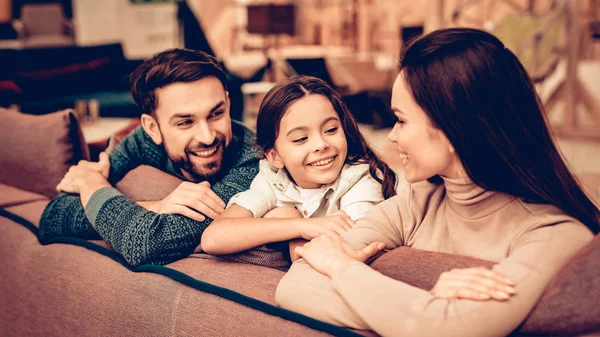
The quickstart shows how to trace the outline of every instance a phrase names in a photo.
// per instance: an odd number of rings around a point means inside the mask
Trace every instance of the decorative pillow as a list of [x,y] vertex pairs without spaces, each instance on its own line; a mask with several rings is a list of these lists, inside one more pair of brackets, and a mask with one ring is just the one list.
[[58,194],[55,188],[71,166],[83,159],[88,160],[89,154],[87,146],[84,140],[76,118],[72,110],[66,110],[39,116],[30,115],[11,110],[0,108],[0,156],[2,163],[0,167],[0,182],[9,185],[52,198]]
[[[600,308],[594,299],[600,299],[600,236],[597,235],[595,239],[585,247],[566,265],[560,270],[547,287],[542,296],[532,311],[515,333],[517,335],[569,335],[569,336],[600,332]],[[426,251],[404,247],[399,247],[380,256],[369,265],[384,275],[428,291],[434,286],[441,273],[456,268],[485,267],[490,268],[496,263],[471,257]]]

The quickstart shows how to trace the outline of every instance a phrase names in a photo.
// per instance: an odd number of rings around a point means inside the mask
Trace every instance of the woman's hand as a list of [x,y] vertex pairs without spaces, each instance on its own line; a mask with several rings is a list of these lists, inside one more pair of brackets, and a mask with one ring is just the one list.
[[478,267],[480,268],[456,269],[441,274],[437,282],[430,291],[435,297],[450,298],[458,298],[483,301],[492,299],[502,301],[509,299],[511,295],[515,294],[514,283],[512,280],[484,267]]
[[305,259],[314,269],[331,278],[334,272],[340,267],[346,263],[359,261],[364,263],[371,257],[385,248],[385,244],[378,242],[372,243],[360,250],[355,250],[340,237],[337,233],[329,231],[324,235],[320,236],[305,244],[304,246],[295,248],[295,252],[301,257]]
[[327,216],[315,218],[303,219],[301,230],[301,237],[306,240],[310,240],[324,234],[328,231],[332,231],[338,234],[342,234],[351,228],[356,224],[354,222],[342,209]]

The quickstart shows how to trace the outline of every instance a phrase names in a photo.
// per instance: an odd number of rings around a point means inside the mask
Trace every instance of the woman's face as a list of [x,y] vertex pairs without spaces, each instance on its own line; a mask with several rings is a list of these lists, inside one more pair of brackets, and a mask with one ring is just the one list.
[[444,133],[433,125],[429,117],[415,101],[402,72],[397,78],[394,84],[392,94],[392,110],[398,119],[388,137],[389,140],[396,144],[401,159],[401,163],[405,171],[405,179],[411,183],[425,180],[438,174],[445,177],[452,178],[466,177],[464,170],[452,146]]

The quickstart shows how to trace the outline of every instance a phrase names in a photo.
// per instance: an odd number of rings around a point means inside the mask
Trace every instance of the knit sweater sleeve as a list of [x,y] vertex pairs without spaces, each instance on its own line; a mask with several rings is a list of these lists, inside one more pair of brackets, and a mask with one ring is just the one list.
[[[55,237],[63,236],[87,239],[101,239],[87,218],[79,196],[74,194],[62,193],[51,201],[45,208],[40,220],[39,235],[41,241],[46,242]],[[138,127],[117,145],[109,155],[110,164],[109,183],[114,184],[122,179],[129,171],[142,164],[148,164],[156,167],[166,154],[156,146],[142,128]]]
[[[199,245],[202,233],[213,220],[209,218],[201,222],[176,214],[160,214],[147,210],[123,195],[116,189],[108,187],[96,191],[89,200],[86,215],[102,238],[133,267],[143,264],[166,264],[188,256]],[[258,171],[258,159],[250,144],[244,143],[242,150],[235,154],[237,162],[217,181],[213,182],[211,188],[226,204],[232,196],[249,188],[250,184]]]
[[162,169],[162,165],[167,159],[167,155],[162,147],[156,145],[146,133],[140,125],[119,143],[109,155],[110,165],[109,182],[113,185],[120,181],[128,172],[140,165],[150,165]]
[[75,237],[89,240],[101,238],[86,217],[79,195],[62,193],[51,201],[45,208],[42,214],[39,225],[39,230],[38,234],[40,242],[45,243],[56,237]]

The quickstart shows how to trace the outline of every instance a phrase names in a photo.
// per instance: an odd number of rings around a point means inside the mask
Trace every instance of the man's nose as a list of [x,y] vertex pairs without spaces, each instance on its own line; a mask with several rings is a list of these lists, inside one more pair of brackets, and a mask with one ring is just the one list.
[[201,122],[197,124],[197,125],[194,136],[194,140],[199,143],[206,145],[212,145],[214,142],[216,135],[216,133],[207,122]]

